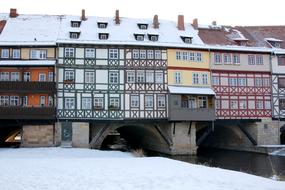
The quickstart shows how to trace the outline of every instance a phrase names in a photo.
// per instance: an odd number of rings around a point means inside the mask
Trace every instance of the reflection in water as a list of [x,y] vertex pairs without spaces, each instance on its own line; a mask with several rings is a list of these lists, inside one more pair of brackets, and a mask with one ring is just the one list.
[[205,148],[201,149],[198,149],[198,153],[197,156],[174,156],[164,155],[157,153],[150,153],[150,156],[158,156],[158,155],[190,163],[199,164],[227,169],[244,172],[265,177],[279,176],[280,180],[285,180],[285,157],[279,156],[267,156],[269,155],[255,153],[225,150],[209,148]]

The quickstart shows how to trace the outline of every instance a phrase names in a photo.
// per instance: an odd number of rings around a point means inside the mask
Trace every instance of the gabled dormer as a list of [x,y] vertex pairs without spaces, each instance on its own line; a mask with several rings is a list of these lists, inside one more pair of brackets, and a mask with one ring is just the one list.
[[148,39],[151,41],[156,42],[154,41],[158,41],[159,34],[158,36],[158,34],[154,34],[150,33],[148,35]]
[[109,33],[99,33],[98,36],[100,40],[107,40],[109,36]]
[[180,36],[183,42],[189,44],[193,43],[192,42],[192,37],[188,36]]
[[142,34],[135,33],[134,36],[137,41],[144,41],[144,36],[146,35]]
[[80,27],[81,23],[81,21],[71,21],[71,27],[78,28]]
[[241,39],[237,38],[236,39],[232,39],[238,44],[236,45],[243,46],[247,46],[248,44],[248,39],[239,38]]
[[277,48],[281,48],[281,43],[282,45],[283,40],[278,39],[274,38],[265,38],[265,42],[266,41],[273,47]]
[[143,30],[147,30],[148,28],[148,24],[143,23],[139,23],[137,24],[139,29]]
[[107,28],[108,24],[107,22],[97,22],[98,29],[99,28],[103,29]]
[[70,38],[73,39],[78,39],[80,35],[80,32],[70,32]]

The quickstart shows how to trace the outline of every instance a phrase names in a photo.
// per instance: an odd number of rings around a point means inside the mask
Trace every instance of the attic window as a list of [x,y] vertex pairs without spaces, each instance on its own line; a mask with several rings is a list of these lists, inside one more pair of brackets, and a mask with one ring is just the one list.
[[146,30],[148,28],[148,24],[138,24],[139,29]]
[[185,44],[186,43],[191,44],[192,42],[192,37],[189,37],[181,36],[181,38]]
[[99,28],[107,28],[108,23],[104,22],[97,22],[98,29]]
[[144,35],[142,34],[134,34],[136,40],[139,41],[144,41]]
[[80,35],[80,32],[70,32],[70,38],[73,39],[78,39]]
[[150,41],[158,41],[158,35],[150,34],[148,34],[148,37]]
[[78,27],[76,28],[80,27],[81,23],[81,21],[71,21],[71,27]]
[[99,39],[102,40],[107,40],[109,36],[109,34],[107,33],[99,33]]
[[273,42],[272,45],[277,48],[280,48],[281,46],[281,42]]

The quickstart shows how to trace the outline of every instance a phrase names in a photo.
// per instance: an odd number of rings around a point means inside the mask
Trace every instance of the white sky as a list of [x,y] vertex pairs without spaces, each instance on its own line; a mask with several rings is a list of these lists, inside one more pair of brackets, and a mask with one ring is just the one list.
[[158,14],[160,19],[177,20],[177,14],[184,14],[186,22],[192,22],[193,18],[198,18],[200,24],[209,24],[216,20],[218,24],[227,25],[285,25],[285,12],[284,10],[285,0],[201,0],[119,0],[0,0],[0,13],[9,12],[10,8],[17,8],[19,14],[66,14],[81,15],[81,9],[86,9],[86,15],[95,16],[102,16],[113,17],[116,9],[120,9],[120,16],[124,17],[143,18],[153,18],[153,15]]

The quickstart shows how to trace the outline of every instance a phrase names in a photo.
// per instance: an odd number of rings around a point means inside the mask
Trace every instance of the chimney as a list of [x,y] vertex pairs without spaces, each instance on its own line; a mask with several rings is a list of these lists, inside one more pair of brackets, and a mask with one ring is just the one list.
[[87,19],[85,13],[85,9],[82,9],[81,19],[82,21],[86,21]]
[[159,28],[158,15],[154,15],[153,22],[153,27],[154,29],[158,29]]
[[18,16],[17,11],[17,9],[13,8],[11,8],[10,11],[10,17],[12,18],[16,18]]
[[178,26],[177,26],[179,30],[185,30],[184,23],[184,15],[178,15]]
[[192,26],[195,28],[193,29],[198,29],[198,19],[196,17],[193,21]]
[[216,26],[217,24],[216,20],[215,22],[214,20],[212,23],[213,26]]
[[115,15],[115,22],[116,24],[120,24],[119,10],[116,10]]

